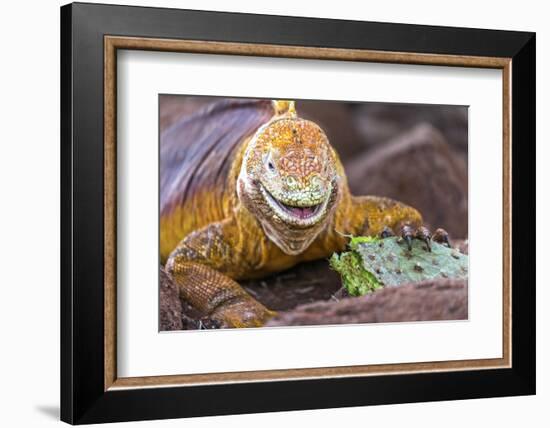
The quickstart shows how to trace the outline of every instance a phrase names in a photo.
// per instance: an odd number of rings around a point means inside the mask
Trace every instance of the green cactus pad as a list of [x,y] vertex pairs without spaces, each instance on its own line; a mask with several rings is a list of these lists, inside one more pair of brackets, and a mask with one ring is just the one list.
[[340,273],[344,285],[350,295],[355,296],[363,295],[382,287],[382,286],[374,274],[363,268],[362,260],[360,255],[353,251],[340,254],[334,253],[329,260],[331,267],[335,270]]
[[427,251],[426,243],[415,238],[412,242],[412,249],[409,251],[405,242],[400,238],[394,237],[382,239],[367,237],[353,237],[349,244],[350,251],[339,255],[335,253],[330,260],[331,267],[341,274],[343,284],[350,294],[354,296],[363,295],[385,286],[398,286],[405,283],[412,283],[435,278],[468,278],[468,256],[461,253],[457,250],[431,241],[431,251]]

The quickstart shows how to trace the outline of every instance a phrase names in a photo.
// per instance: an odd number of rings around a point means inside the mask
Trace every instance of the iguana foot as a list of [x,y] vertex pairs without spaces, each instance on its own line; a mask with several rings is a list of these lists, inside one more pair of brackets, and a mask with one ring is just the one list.
[[234,299],[226,302],[218,306],[209,316],[213,321],[218,323],[221,328],[234,328],[261,327],[271,318],[277,313],[268,309],[260,303],[253,299]]
[[395,236],[393,230],[389,227],[387,226],[386,225],[380,233],[380,238],[386,238],[390,237]]
[[432,240],[441,244],[445,244],[446,246],[450,248],[451,247],[448,234],[447,231],[441,228],[438,228],[434,233],[432,237]]
[[[412,250],[412,239],[418,239],[422,241],[426,244],[426,250],[431,252],[431,241],[433,241],[450,247],[449,236],[447,232],[442,228],[438,228],[433,235],[431,233],[427,227],[423,226],[416,228],[408,224],[405,224],[400,228],[399,235],[407,245],[409,251]],[[380,238],[385,238],[395,236],[393,230],[389,227],[384,227],[380,234],[379,233]]]
[[430,251],[431,253],[431,246],[430,241],[432,237],[430,232],[426,227],[422,226],[418,228],[417,228],[415,236],[415,238],[425,242],[426,245],[429,252]]

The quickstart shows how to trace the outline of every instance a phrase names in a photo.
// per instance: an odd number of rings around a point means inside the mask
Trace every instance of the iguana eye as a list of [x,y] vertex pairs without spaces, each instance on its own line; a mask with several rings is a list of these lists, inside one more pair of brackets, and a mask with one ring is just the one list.
[[266,157],[264,159],[264,165],[266,165],[267,169],[268,169],[272,172],[275,171],[275,166],[273,162],[271,153],[268,153]]

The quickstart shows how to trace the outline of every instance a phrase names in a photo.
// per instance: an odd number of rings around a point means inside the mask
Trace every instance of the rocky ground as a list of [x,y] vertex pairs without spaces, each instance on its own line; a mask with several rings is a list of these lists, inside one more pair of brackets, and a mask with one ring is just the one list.
[[[441,279],[383,289],[363,297],[349,297],[342,287],[339,275],[330,268],[327,260],[320,260],[299,265],[281,274],[268,277],[264,279],[247,281],[242,283],[246,290],[258,300],[268,307],[279,312],[278,316],[269,322],[268,326],[309,325],[404,321],[467,319],[467,281],[447,279]],[[176,287],[161,267],[160,318],[161,330],[173,330],[207,328],[214,327],[188,304],[177,297]],[[452,245],[467,254],[467,241],[454,241]]]
[[[423,214],[425,223],[432,228],[444,227],[454,239],[468,237],[467,109],[463,107],[392,105],[386,104],[364,104],[318,103],[301,101],[298,105],[300,113],[305,117],[314,120],[322,126],[341,157],[347,172],[350,186],[354,194],[371,194],[395,198],[418,208]],[[467,282],[444,279],[384,289],[360,298],[349,298],[342,290],[339,275],[330,269],[327,260],[317,260],[267,278],[242,283],[248,292],[268,307],[279,312],[278,317],[270,321],[271,326],[458,319],[467,319]],[[160,305],[160,330],[209,328],[213,326],[190,306],[179,298],[174,284],[161,268]],[[192,110],[193,105],[179,106],[177,98],[168,97],[161,121],[166,125]],[[467,253],[467,241],[455,239],[452,244]],[[196,103],[203,104],[209,99],[200,99]]]
[[468,303],[467,280],[440,279],[426,281],[394,287],[388,287],[361,297],[347,298],[337,301],[324,301],[311,303],[298,306],[292,311],[282,312],[275,318],[269,321],[267,326],[325,325],[333,324],[370,323],[412,321],[458,320],[468,318]]

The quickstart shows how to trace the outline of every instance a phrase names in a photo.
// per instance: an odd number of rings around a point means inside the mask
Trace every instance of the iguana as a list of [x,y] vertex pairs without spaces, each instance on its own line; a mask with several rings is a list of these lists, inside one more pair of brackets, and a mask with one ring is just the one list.
[[[161,135],[160,170],[160,241],[161,261],[180,289],[180,296],[222,327],[243,327],[260,326],[275,314],[256,300],[238,284],[238,280],[260,277],[287,269],[301,262],[330,257],[332,253],[345,250],[348,235],[383,235],[401,234],[408,242],[415,237],[429,242],[430,232],[423,227],[421,215],[416,209],[388,198],[351,195],[342,163],[323,130],[315,123],[298,116],[294,101],[242,100],[226,100],[213,105],[172,125]],[[446,233],[440,229],[438,236],[445,240]]]

